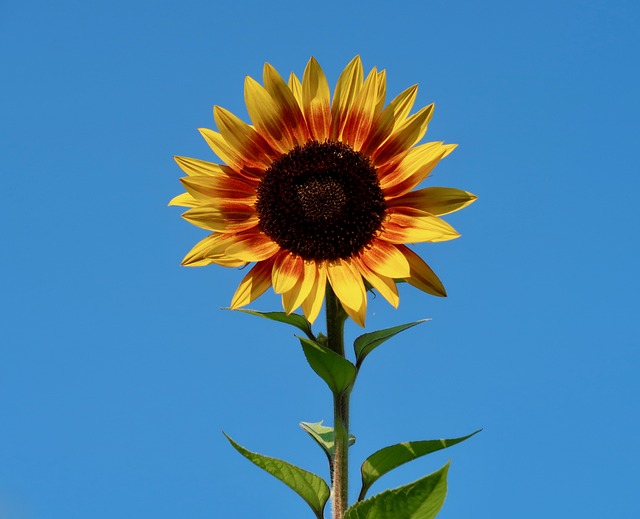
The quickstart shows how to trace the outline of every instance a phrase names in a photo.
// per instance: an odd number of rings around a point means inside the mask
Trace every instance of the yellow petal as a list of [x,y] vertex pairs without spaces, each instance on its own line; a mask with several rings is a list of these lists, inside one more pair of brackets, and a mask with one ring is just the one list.
[[383,225],[383,231],[380,236],[380,239],[391,243],[398,244],[426,242],[438,242],[452,240],[460,236],[453,227],[443,220],[433,215],[423,216],[415,216],[398,213],[390,213],[388,220]]
[[330,138],[333,140],[341,140],[342,132],[346,118],[346,115],[353,101],[362,87],[364,74],[362,64],[359,56],[355,56],[341,74],[336,85],[332,107],[331,120],[331,127]]
[[255,265],[247,274],[238,287],[232,299],[231,308],[234,309],[244,306],[256,299],[266,291],[271,285],[271,277],[272,261],[263,261]]
[[206,176],[195,176],[182,178],[180,181],[185,188],[194,198],[202,203],[213,203],[217,201],[226,199],[244,203],[248,205],[253,205],[256,200],[256,189],[247,182],[243,180],[239,180],[236,175],[222,175],[214,177]]
[[239,156],[243,157],[245,162],[253,165],[257,167],[267,168],[271,163],[274,158],[278,156],[260,134],[252,127],[241,120],[233,114],[219,106],[214,106],[214,119],[219,130],[226,143],[234,149]]
[[373,159],[374,165],[379,166],[383,165],[390,161],[422,139],[427,130],[428,124],[433,114],[434,105],[432,103],[412,116],[393,133],[380,147],[373,155]]
[[190,209],[181,216],[192,224],[207,230],[223,233],[236,233],[248,230],[258,225],[259,221],[258,215],[252,207],[241,204],[235,204],[235,206],[227,210],[222,210],[218,207],[207,205],[203,205]]
[[336,295],[343,305],[343,306],[348,307],[352,310],[359,311],[362,307],[364,301],[366,302],[366,294],[361,275],[349,260],[340,259],[328,264],[328,279]]
[[367,267],[362,260],[362,258],[356,257],[353,260],[362,275],[394,308],[397,308],[399,304],[399,295],[395,281],[391,278],[377,274]]
[[388,207],[398,207],[407,206],[427,212],[437,216],[445,215],[459,210],[473,203],[478,197],[466,191],[452,188],[438,187],[430,187],[423,189],[409,192],[399,197],[387,201]]
[[376,119],[372,127],[372,131],[362,147],[362,151],[366,156],[371,156],[377,149],[398,126],[404,123],[416,99],[418,88],[416,84],[401,93],[394,99],[389,104]]
[[224,257],[226,248],[233,242],[234,238],[233,236],[216,233],[208,236],[196,244],[185,257],[182,261],[182,266],[197,266],[212,263],[214,258],[220,258]]
[[303,313],[310,322],[313,323],[319,315],[324,299],[326,286],[327,272],[326,266],[324,262],[316,265],[316,270],[312,287],[308,295],[305,299],[302,304]]
[[330,89],[326,78],[322,69],[313,56],[309,61],[304,71],[302,87],[302,104],[304,113],[309,129],[312,138],[321,142],[325,140],[329,137],[331,116]]
[[289,314],[298,308],[309,295],[317,278],[317,270],[315,262],[309,261],[303,261],[303,272],[302,279],[292,288],[288,291],[282,294],[283,307],[288,315]]
[[263,71],[263,77],[265,88],[271,96],[280,110],[281,119],[289,132],[295,144],[302,145],[309,140],[309,134],[306,123],[299,105],[294,96],[291,90],[276,70],[269,63],[265,63]]
[[376,238],[371,243],[370,247],[361,252],[360,259],[369,269],[378,274],[390,278],[403,278],[409,275],[409,265],[404,255],[399,251],[395,245]]
[[258,163],[242,156],[233,148],[229,145],[221,134],[212,130],[200,127],[199,131],[203,136],[207,143],[218,157],[236,172],[253,179],[261,178],[264,168]]
[[222,174],[224,166],[196,159],[185,157],[175,156],[174,159],[182,170],[189,176],[214,176]]
[[289,77],[288,85],[300,107],[303,108],[303,89],[302,84],[296,75],[292,72]]
[[171,199],[168,205],[171,206],[194,207],[199,204],[197,200],[189,193],[183,193]]
[[366,318],[367,300],[365,295],[362,301],[361,306],[357,309],[352,309],[343,303],[342,304],[343,307],[348,316],[357,324],[362,327],[364,327]]
[[275,259],[272,272],[272,283],[275,293],[280,294],[287,292],[295,287],[295,285],[301,283],[304,273],[303,261],[301,257],[292,253],[282,251]]
[[447,147],[440,142],[433,142],[421,145],[411,149],[398,162],[379,168],[378,173],[380,181],[380,186],[387,198],[394,198],[408,192],[429,176],[439,162],[447,153]]
[[410,284],[423,291],[432,295],[446,297],[446,291],[442,283],[428,265],[414,252],[406,246],[399,246],[400,250],[404,253],[411,267],[411,275],[405,280]]
[[386,97],[386,71],[384,69],[378,72],[378,83],[377,100],[375,104],[375,113],[376,117],[381,113],[383,108]]
[[275,150],[281,153],[286,153],[293,148],[294,141],[282,117],[281,109],[274,100],[266,89],[248,75],[245,81],[245,101],[249,115],[256,128]]

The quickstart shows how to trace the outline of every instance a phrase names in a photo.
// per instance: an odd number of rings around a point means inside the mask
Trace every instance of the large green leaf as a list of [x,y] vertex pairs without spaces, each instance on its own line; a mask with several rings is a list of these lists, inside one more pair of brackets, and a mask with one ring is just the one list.
[[441,450],[461,442],[480,432],[480,429],[469,435],[459,438],[406,442],[393,445],[384,448],[376,452],[367,458],[362,465],[361,469],[362,479],[362,488],[360,493],[359,500],[362,500],[373,483],[379,478],[393,469],[415,459],[436,451]]
[[407,485],[383,492],[363,501],[357,502],[346,511],[342,519],[433,519],[443,506],[446,497],[447,487],[447,475],[449,463],[436,472]]
[[330,494],[330,489],[323,479],[318,476],[282,460],[265,456],[249,451],[238,444],[224,433],[226,437],[234,448],[241,454],[253,463],[283,482],[303,498],[312,509],[318,519],[323,519],[323,511]]
[[[335,445],[334,434],[334,428],[322,425],[323,421],[316,423],[311,423],[301,422],[300,425],[323,450],[331,463],[333,458]],[[356,440],[355,436],[349,434],[349,446],[353,445]]]
[[299,337],[303,350],[308,362],[312,368],[327,384],[334,394],[341,394],[351,386],[355,380],[357,370],[353,364],[330,349],[314,341]]
[[356,366],[359,368],[366,356],[383,343],[397,334],[416,325],[431,319],[424,319],[414,322],[405,324],[382,330],[372,332],[361,335],[354,342],[354,348],[356,356]]
[[271,320],[291,325],[303,331],[310,339],[314,338],[311,325],[305,317],[299,314],[293,313],[288,315],[284,312],[262,312],[246,309],[237,309],[236,311],[265,318]]

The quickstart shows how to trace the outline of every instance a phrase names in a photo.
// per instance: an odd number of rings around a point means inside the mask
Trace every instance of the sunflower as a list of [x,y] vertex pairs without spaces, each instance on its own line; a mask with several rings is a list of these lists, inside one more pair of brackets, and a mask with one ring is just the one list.
[[374,288],[395,308],[400,303],[396,283],[402,280],[432,295],[446,296],[445,288],[429,266],[406,245],[410,243],[447,241],[460,235],[439,216],[459,210],[473,202],[476,196],[461,190],[436,186],[414,190],[456,146],[437,141],[419,145],[434,111],[433,103],[410,116],[417,93],[417,85],[407,89],[385,106],[386,73],[373,68],[365,79],[361,60],[357,55],[339,76],[332,103],[327,79],[314,57],[308,62],[301,81],[292,72],[287,83],[270,64],[264,64],[263,86],[249,76],[245,81],[244,96],[252,126],[218,105],[213,108],[218,131],[199,129],[205,140],[225,165],[184,157],[174,158],[188,177],[180,179],[187,192],[175,197],[169,204],[190,208],[182,216],[191,223],[212,232],[189,252],[181,264],[188,266],[215,264],[227,267],[241,267],[254,262],[232,298],[231,308],[246,306],[271,287],[281,296],[284,310],[289,314],[300,307],[309,321],[313,322],[320,312],[328,282],[348,315],[363,327],[367,304],[367,289]]

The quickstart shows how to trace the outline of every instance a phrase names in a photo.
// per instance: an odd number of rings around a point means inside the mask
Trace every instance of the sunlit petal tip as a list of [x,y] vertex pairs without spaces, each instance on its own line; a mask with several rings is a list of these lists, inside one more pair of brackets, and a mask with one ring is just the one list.
[[168,206],[193,207],[197,206],[198,202],[191,194],[187,193],[183,193],[174,197],[169,201]]
[[328,264],[327,275],[332,288],[343,306],[357,312],[361,309],[363,304],[366,306],[366,293],[362,277],[350,260],[339,260]]
[[361,327],[365,328],[366,318],[366,312],[367,308],[366,297],[363,303],[358,309],[353,309],[347,306],[343,303],[342,305],[345,311],[350,318],[357,324]]
[[411,266],[411,276],[404,279],[411,285],[429,294],[441,297],[446,297],[447,293],[441,281],[425,261],[407,246],[402,245],[398,246],[405,255]]
[[265,261],[256,264],[247,274],[238,287],[231,301],[230,308],[235,309],[245,306],[263,294],[271,285],[271,275],[272,263],[269,261]]
[[310,280],[312,280],[310,289],[308,294],[302,302],[302,309],[305,316],[312,324],[317,318],[321,310],[324,300],[326,285],[326,281],[327,277],[326,272],[326,267],[324,262],[317,263],[313,261],[313,269],[309,272]]

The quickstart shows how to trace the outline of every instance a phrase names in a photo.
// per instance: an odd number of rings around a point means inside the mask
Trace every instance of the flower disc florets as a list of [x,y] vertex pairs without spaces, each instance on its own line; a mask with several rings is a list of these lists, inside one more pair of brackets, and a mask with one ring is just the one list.
[[282,248],[291,251],[306,260],[315,261],[345,259],[356,254],[369,244],[380,228],[385,214],[386,205],[375,169],[368,158],[344,143],[329,141],[321,142],[311,141],[302,146],[297,146],[289,152],[275,160],[267,170],[257,189],[257,200],[256,207],[262,231]]

